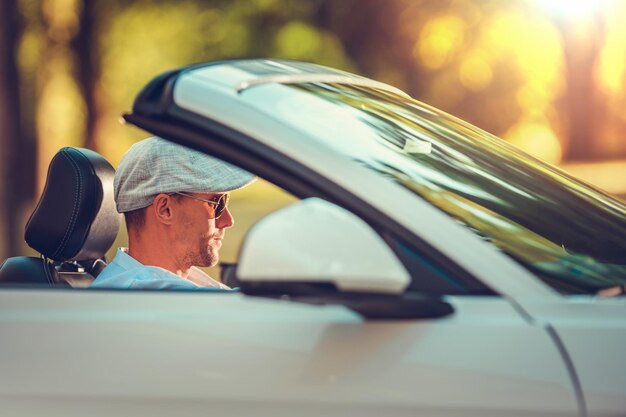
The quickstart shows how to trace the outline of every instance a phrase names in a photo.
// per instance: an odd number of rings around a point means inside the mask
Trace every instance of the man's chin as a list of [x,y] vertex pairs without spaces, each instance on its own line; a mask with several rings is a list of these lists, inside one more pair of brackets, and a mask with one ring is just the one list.
[[205,260],[205,267],[212,267],[217,265],[219,261],[219,255],[217,251],[213,252],[214,251],[209,251]]

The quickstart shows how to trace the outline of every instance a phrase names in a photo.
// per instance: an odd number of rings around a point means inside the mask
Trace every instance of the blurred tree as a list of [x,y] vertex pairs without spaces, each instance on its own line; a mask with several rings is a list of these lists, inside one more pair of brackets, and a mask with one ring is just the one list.
[[42,189],[49,162],[57,151],[64,146],[84,146],[86,118],[85,102],[76,76],[77,70],[83,63],[78,61],[71,44],[79,30],[79,13],[81,6],[80,0],[41,0],[39,11],[42,23],[41,40],[42,45],[37,70],[37,88],[36,119],[39,159],[38,160],[38,190]]
[[571,160],[595,159],[606,156],[603,145],[601,124],[606,110],[599,93],[594,75],[594,69],[599,59],[604,41],[604,26],[603,17],[598,13],[591,13],[586,16],[580,17],[575,21],[562,18],[555,20],[562,34],[565,65],[566,90],[561,103],[565,114],[567,129],[566,135],[567,139],[565,158]]
[[133,99],[141,87],[153,77],[167,70],[196,62],[245,57],[269,57],[306,60],[352,70],[354,65],[346,56],[339,40],[330,30],[316,27],[312,20],[315,10],[315,3],[292,0],[185,0],[174,3],[164,0],[141,0],[130,3],[119,1],[97,13],[99,22],[97,44],[91,47],[101,51],[101,72],[96,85],[99,98],[95,134],[97,147],[115,166],[130,145],[146,135],[140,131],[119,126],[119,114],[131,109]]
[[97,41],[97,36],[99,29],[99,13],[98,6],[102,3],[95,0],[83,0],[79,6],[80,10],[78,14],[78,31],[71,44],[78,65],[76,65],[76,74],[79,88],[85,107],[84,146],[94,150],[98,150],[95,138],[95,130],[98,110],[96,85],[100,75],[100,52]]
[[[347,0],[339,2],[326,0],[319,0],[314,18],[315,24],[336,34],[348,56],[356,65],[360,73],[385,81],[419,97],[424,90],[425,81],[419,69],[415,67],[411,52],[415,38],[403,36],[403,29],[400,24],[408,8],[420,9],[420,16],[429,15],[428,2],[424,9],[422,0],[409,1],[401,0]],[[413,25],[418,26],[420,21],[414,21]]]
[[602,49],[594,70],[595,79],[599,90],[602,94],[602,100],[606,111],[601,114],[602,118],[599,127],[602,132],[603,153],[609,157],[626,156],[626,140],[624,140],[624,132],[626,132],[626,64],[626,26],[623,22],[626,14],[626,1],[615,1],[610,3],[611,7],[606,9],[603,15],[605,29]]
[[19,76],[17,66],[17,46],[20,34],[21,20],[18,13],[16,0],[3,0],[0,4],[0,259],[15,255],[17,251],[16,239],[18,224],[18,211],[21,201],[16,197],[20,188],[19,179],[15,174],[19,172],[20,130],[20,119]]

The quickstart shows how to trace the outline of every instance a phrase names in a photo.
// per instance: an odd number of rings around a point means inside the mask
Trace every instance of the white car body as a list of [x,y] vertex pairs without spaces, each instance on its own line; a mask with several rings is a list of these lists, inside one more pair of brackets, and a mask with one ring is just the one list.
[[[328,80],[398,91],[357,77],[314,66],[309,67],[276,61],[264,61],[295,75],[256,75],[226,62],[182,71],[171,85],[173,105],[199,118],[254,139],[262,159],[269,151],[286,157],[360,199],[474,277],[498,295],[471,296],[445,295],[444,299],[455,312],[440,318],[369,321],[342,305],[315,305],[249,296],[239,293],[106,291],[16,288],[0,289],[0,416],[193,416],[197,415],[314,416],[409,416],[626,416],[626,299],[561,294],[492,245],[404,187],[359,165],[327,146],[328,139],[358,130],[359,126],[330,122],[326,137],[317,137],[288,119],[290,112],[307,111],[307,99],[293,98],[280,113],[258,104],[266,97],[288,97],[288,83]],[[144,119],[128,117],[129,121],[166,138],[198,147],[201,139],[174,132],[168,138],[167,121],[144,114]],[[278,250],[281,236],[267,242],[267,251]],[[218,150],[217,155],[238,164],[237,157]],[[402,290],[402,276],[399,272],[397,292]]]

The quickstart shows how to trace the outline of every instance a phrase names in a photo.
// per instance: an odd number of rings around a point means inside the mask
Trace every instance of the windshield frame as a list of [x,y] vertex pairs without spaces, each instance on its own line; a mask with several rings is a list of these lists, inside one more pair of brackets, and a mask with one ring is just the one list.
[[[317,135],[328,146],[393,179],[443,211],[556,289],[567,294],[594,294],[601,289],[626,284],[626,233],[617,234],[616,230],[626,231],[626,205],[612,196],[602,192],[525,153],[494,136],[443,112],[412,99],[370,86],[330,83],[304,83],[290,86],[304,94],[299,95],[275,88],[274,102],[266,104],[289,124],[299,125],[314,136],[319,130],[330,133]],[[445,179],[444,183],[424,177],[424,163],[430,161],[431,144],[435,153],[448,152],[447,158],[454,162],[443,170],[428,172]],[[418,151],[419,158],[405,148],[415,141],[428,143],[427,152]],[[433,160],[445,160],[442,155],[433,156]],[[443,190],[451,196],[442,201]],[[428,190],[434,185],[439,191]]]
[[[128,122],[155,134],[226,160],[262,177],[300,198],[311,196],[323,198],[356,214],[381,234],[390,233],[455,276],[476,283],[508,298],[535,297],[558,300],[562,296],[504,255],[496,251],[472,233],[402,187],[374,173],[325,147],[317,138],[296,127],[286,125],[259,102],[236,92],[235,85],[258,74],[239,71],[229,73],[227,83],[224,78],[227,68],[236,67],[240,61],[232,61],[193,67],[165,74],[151,82],[137,97],[133,113],[124,116]],[[400,204],[393,206],[379,204],[373,197],[376,193],[388,195]],[[406,213],[417,210],[423,213],[419,218],[407,219]],[[258,92],[269,86],[263,85],[251,90]],[[329,173],[328,164],[338,168]],[[441,236],[423,231],[439,231]],[[311,64],[299,63],[299,67],[306,67]]]

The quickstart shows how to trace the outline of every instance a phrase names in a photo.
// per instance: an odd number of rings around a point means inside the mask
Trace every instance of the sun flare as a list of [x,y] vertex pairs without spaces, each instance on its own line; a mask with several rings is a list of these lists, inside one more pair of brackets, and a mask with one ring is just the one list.
[[538,5],[543,8],[556,17],[571,19],[583,18],[600,11],[606,8],[612,0],[534,0]]

